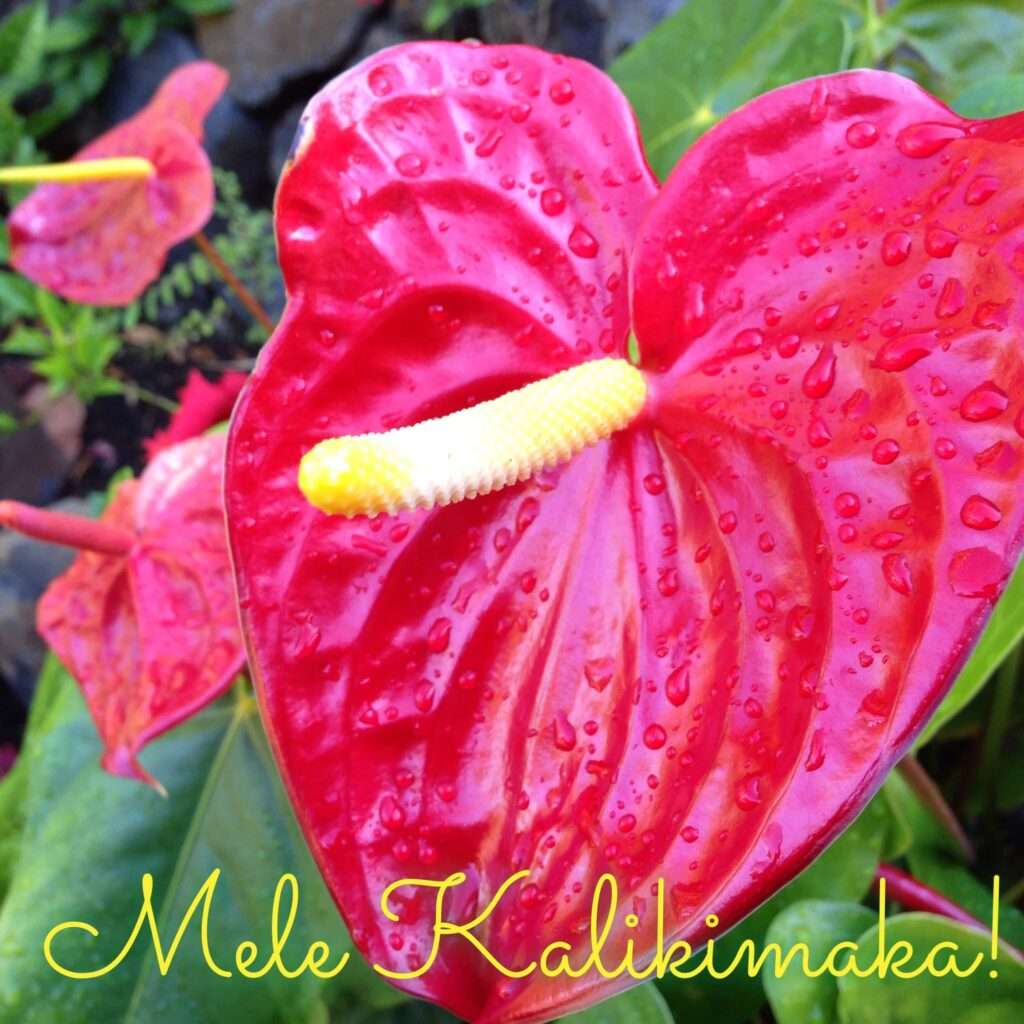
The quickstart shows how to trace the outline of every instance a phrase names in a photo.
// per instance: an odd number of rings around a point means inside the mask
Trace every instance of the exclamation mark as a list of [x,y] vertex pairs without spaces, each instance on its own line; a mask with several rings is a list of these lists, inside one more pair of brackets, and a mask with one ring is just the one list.
[[[991,955],[993,962],[997,962],[998,956],[999,907],[1000,878],[997,874],[993,880],[992,913],[991,942]],[[995,979],[998,977],[998,971],[994,968],[989,971],[990,978]]]

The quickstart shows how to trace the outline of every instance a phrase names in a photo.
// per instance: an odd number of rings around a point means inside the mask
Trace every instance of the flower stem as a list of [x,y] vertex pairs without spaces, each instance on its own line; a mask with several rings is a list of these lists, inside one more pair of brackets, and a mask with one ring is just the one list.
[[901,760],[897,767],[903,779],[921,803],[932,815],[953,841],[966,863],[973,863],[975,859],[975,852],[970,840],[955,814],[945,799],[940,789],[913,755],[908,755]]
[[125,556],[130,552],[135,539],[131,531],[89,518],[45,510],[19,502],[5,500],[0,502],[0,524],[23,534],[43,541],[77,549],[118,556]]
[[273,332],[275,324],[254,294],[245,285],[228,265],[204,232],[200,231],[193,236],[196,245],[253,318],[269,333]]
[[151,161],[138,157],[122,157],[96,160],[78,160],[54,164],[18,166],[0,168],[0,185],[53,183],[76,184],[113,180],[139,180],[148,178],[156,172]]
[[909,910],[927,912],[972,926],[984,929],[988,927],[964,909],[940,893],[900,869],[883,863],[876,868],[875,887],[884,879],[888,894]]

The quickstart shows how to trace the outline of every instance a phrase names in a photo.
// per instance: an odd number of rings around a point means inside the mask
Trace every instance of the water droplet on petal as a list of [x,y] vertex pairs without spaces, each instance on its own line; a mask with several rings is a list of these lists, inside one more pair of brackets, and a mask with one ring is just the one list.
[[589,686],[597,692],[601,692],[606,689],[613,679],[615,670],[615,661],[609,657],[589,659],[584,665],[584,676]]
[[872,363],[876,367],[891,372],[896,372],[906,370],[930,354],[932,350],[933,336],[929,334],[910,334],[895,337],[885,343],[878,351]]
[[980,422],[995,418],[1001,415],[1008,408],[1009,400],[1007,394],[992,381],[986,381],[971,391],[963,400],[960,407],[960,413],[963,418],[972,422]]
[[947,258],[952,255],[960,240],[958,235],[951,231],[934,226],[927,231],[925,239],[925,248],[928,254],[936,258]]
[[851,492],[843,492],[837,496],[834,503],[836,511],[839,515],[845,518],[852,518],[859,514],[861,507],[861,503],[859,497],[855,494]]
[[665,478],[660,474],[656,473],[652,473],[646,475],[643,479],[643,485],[646,492],[652,496],[656,496],[664,492],[665,488]]
[[944,284],[939,296],[936,306],[935,313],[938,318],[947,319],[955,316],[962,312],[966,303],[966,291],[960,280],[955,277],[950,277]]
[[552,85],[549,90],[549,95],[553,102],[559,105],[564,105],[570,103],[575,97],[575,93],[573,85],[569,78],[563,78]]
[[859,149],[868,148],[877,142],[879,135],[878,129],[872,122],[862,121],[850,125],[846,132],[846,139],[850,146]]
[[976,547],[961,551],[954,555],[949,566],[949,578],[951,587],[958,596],[973,598],[985,597],[991,599],[996,598],[1002,585],[1009,576],[1009,568],[1001,556],[986,548]]
[[699,830],[693,826],[686,826],[681,830],[680,835],[684,842],[691,844],[696,842],[699,838]]
[[688,666],[684,665],[673,670],[667,678],[665,686],[666,695],[670,703],[677,707],[682,706],[688,699],[690,692],[690,679]]
[[807,397],[814,399],[820,399],[828,395],[834,385],[836,373],[836,358],[831,345],[824,345],[820,351],[815,361],[805,374],[802,384],[802,390]]
[[925,122],[908,126],[899,132],[896,142],[897,148],[907,157],[918,159],[930,157],[936,154],[951,142],[965,135],[965,130],[961,126],[930,122]]
[[568,244],[571,251],[580,258],[591,259],[597,256],[599,249],[598,241],[582,225],[576,224],[569,237]]
[[825,760],[825,754],[823,740],[823,733],[821,729],[817,729],[813,734],[807,756],[804,765],[805,770],[809,772],[815,771],[821,768]]
[[556,716],[553,725],[554,743],[557,749],[568,752],[574,749],[576,745],[576,730],[570,722],[564,712],[559,712]]
[[900,446],[895,440],[889,439],[884,439],[876,444],[872,453],[872,458],[875,463],[882,465],[889,465],[897,459],[900,453]]
[[385,796],[381,802],[379,810],[379,814],[380,820],[384,827],[390,830],[395,830],[401,828],[405,822],[405,814],[402,808],[394,798],[390,796]]
[[645,746],[652,750],[662,749],[667,741],[667,734],[665,730],[661,725],[655,723],[648,726],[643,735],[643,741]]
[[393,87],[390,78],[390,73],[389,66],[378,66],[371,70],[368,76],[368,82],[371,92],[380,99],[391,92]]
[[882,566],[883,576],[890,587],[895,591],[908,597],[912,590],[912,575],[909,563],[905,555],[898,553],[890,553],[883,558]]
[[965,202],[969,205],[976,206],[982,204],[996,194],[1000,187],[1000,183],[997,177],[986,175],[982,175],[975,178],[968,187],[965,194]]
[[435,698],[435,686],[427,680],[419,684],[416,689],[414,695],[414,702],[418,710],[425,713],[429,711],[433,706]]
[[911,235],[905,231],[891,231],[884,236],[881,251],[883,263],[890,267],[902,264],[909,256],[912,245]]
[[557,189],[551,188],[545,190],[541,193],[540,200],[541,208],[544,213],[549,216],[556,216],[562,213],[565,209],[566,205],[566,201],[563,193]]
[[761,778],[754,773],[745,777],[738,782],[736,788],[736,803],[741,810],[748,811],[756,809],[762,802]]
[[967,498],[961,509],[961,520],[968,527],[978,530],[990,530],[999,525],[1002,520],[1002,512],[994,503],[980,495],[975,494]]
[[396,168],[403,175],[407,177],[418,177],[422,175],[427,167],[422,157],[415,153],[406,153],[398,157],[396,161]]
[[498,129],[491,129],[485,136],[477,146],[475,150],[475,155],[483,158],[490,157],[494,153],[504,138],[504,133]]
[[432,653],[441,653],[447,649],[450,643],[451,627],[451,620],[442,617],[436,620],[429,629],[427,637],[427,646]]

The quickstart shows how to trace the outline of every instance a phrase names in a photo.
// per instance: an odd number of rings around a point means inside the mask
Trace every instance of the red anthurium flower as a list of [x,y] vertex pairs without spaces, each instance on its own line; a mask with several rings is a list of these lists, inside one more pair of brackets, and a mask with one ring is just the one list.
[[198,370],[190,370],[185,385],[178,393],[179,406],[168,426],[143,442],[148,458],[152,459],[160,452],[184,440],[197,436],[217,424],[227,420],[238,396],[247,379],[247,374],[234,371],[226,372],[216,383],[211,383]]
[[43,595],[37,610],[38,629],[80,684],[105,748],[103,764],[109,772],[158,785],[135,758],[147,742],[177,724],[224,692],[242,667],[244,659],[226,547],[221,498],[224,435],[211,435],[178,444],[159,453],[140,478],[122,483],[99,521],[48,512],[12,502],[0,502],[0,523],[40,538],[82,549],[80,555]]
[[[505,966],[523,968],[559,939],[583,962],[592,894],[603,872],[616,878],[620,903],[603,962],[616,966],[628,940],[650,953],[658,931],[657,879],[663,879],[665,941],[719,934],[795,875],[852,819],[938,703],[973,643],[1022,546],[1024,327],[1024,117],[966,122],[903,78],[865,70],[804,82],[752,101],[696,143],[661,191],[647,170],[629,107],[610,81],[590,66],[527,49],[421,43],[384,52],[338,79],[311,103],[276,205],[289,308],[236,411],[228,449],[228,522],[255,675],[274,745],[314,852],[362,950],[393,972],[415,972],[433,949],[433,895],[407,887],[391,894],[392,922],[378,902],[397,879],[467,876],[444,903],[449,922],[481,915],[513,871],[528,870],[474,933]],[[444,938],[429,971],[399,984],[474,1020],[542,1020],[585,1005],[630,983],[628,978],[504,978],[461,936]],[[298,487],[342,514],[432,505],[377,518],[323,515]],[[469,413],[395,433],[397,428],[468,409]],[[627,360],[631,330],[639,346],[639,370]]]
[[210,164],[201,144],[204,119],[227,86],[227,72],[210,62],[193,62],[178,69],[164,81],[147,108],[95,140],[76,155],[75,162],[134,156],[151,162],[154,171],[147,177],[41,185],[16,207],[9,219],[12,264],[23,274],[67,299],[93,304],[122,305],[133,301],[160,273],[169,248],[203,228],[213,211],[214,191]]

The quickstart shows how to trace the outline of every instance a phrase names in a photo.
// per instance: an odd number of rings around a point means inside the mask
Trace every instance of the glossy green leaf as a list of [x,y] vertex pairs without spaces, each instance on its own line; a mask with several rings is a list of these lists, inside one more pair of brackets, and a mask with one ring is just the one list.
[[[855,940],[877,922],[877,913],[859,904],[819,900],[808,900],[793,904],[774,919],[766,935],[766,943],[779,945],[783,959],[799,942],[805,944],[809,950],[808,962],[812,969],[818,967],[838,943]],[[802,971],[802,961],[797,957],[781,977],[769,970],[762,975],[763,984],[777,1024],[834,1024],[838,991],[835,978],[827,974],[815,978]],[[846,961],[837,958],[837,966],[841,967]]]
[[902,0],[890,8],[884,20],[903,42],[919,53],[937,74],[940,93],[944,98],[956,97],[979,80],[1019,73],[1024,66],[1024,5],[1018,0]]
[[[296,967],[315,938],[331,944],[331,964],[350,948],[348,938],[295,825],[265,741],[252,698],[242,695],[211,707],[147,748],[146,766],[161,778],[171,794],[167,800],[141,785],[107,775],[98,768],[99,744],[76,685],[52,657],[46,667],[41,695],[53,694],[43,713],[33,715],[18,774],[25,773],[20,812],[24,821],[8,892],[0,913],[0,1024],[46,1024],[77,1021],[196,1024],[241,1020],[249,1024],[286,1024],[309,1021],[331,992],[309,974],[289,982],[273,971],[260,981],[238,978],[234,962],[237,943],[250,938],[261,947],[255,966],[264,964],[269,947],[272,898],[280,875],[291,871],[299,880],[300,898],[296,925],[284,953],[289,967]],[[41,954],[44,937],[53,926],[67,920],[89,921],[100,931],[96,939],[72,931],[58,937],[53,950],[60,961],[73,970],[97,969],[110,962],[123,945],[140,910],[142,874],[154,875],[154,903],[162,941],[168,945],[187,907],[215,867],[222,871],[212,902],[209,934],[215,962],[236,975],[228,980],[215,976],[202,960],[198,919],[189,927],[166,978],[159,976],[150,944],[142,940],[117,970],[90,982],[65,979],[51,970]],[[332,985],[367,990],[384,985],[355,957]]]
[[667,1004],[653,983],[648,982],[636,986],[623,993],[578,1013],[562,1018],[563,1022],[574,1024],[672,1024],[673,1018]]
[[992,118],[1024,110],[1024,74],[1013,74],[999,77],[985,79],[972,84],[952,101],[952,107],[963,116],[974,118]]
[[1019,566],[992,614],[981,637],[953,686],[918,739],[915,746],[920,747],[929,741],[938,730],[962,710],[981,690],[1013,649],[1024,637],[1024,561]]
[[850,4],[832,0],[736,0],[725,13],[719,0],[692,0],[615,61],[609,70],[631,101],[640,122],[649,161],[656,174],[665,178],[687,146],[725,115],[754,96],[794,80],[842,69],[849,39]]
[[[989,1004],[999,1004],[1001,1015],[1009,1005],[1017,1008],[1018,1019],[1024,1019],[1024,963],[1002,945],[996,963],[990,959],[990,936],[986,933],[931,914],[901,914],[886,921],[885,947],[891,951],[897,942],[909,942],[915,953],[901,968],[907,973],[920,964],[939,942],[954,942],[957,946],[956,958],[961,969],[967,969],[980,953],[980,966],[968,977],[935,977],[927,973],[911,979],[897,977],[890,973],[882,979],[874,973],[864,979],[851,974],[838,979],[839,997],[839,1020],[844,1024],[880,1024],[897,1021],[901,1024],[938,1024],[961,1021],[967,1013],[977,1013]],[[877,925],[857,939],[861,951],[857,961],[866,970],[878,950],[879,937]],[[937,952],[934,960],[938,970],[947,964],[948,952]],[[988,974],[994,967],[999,976],[993,980]]]

